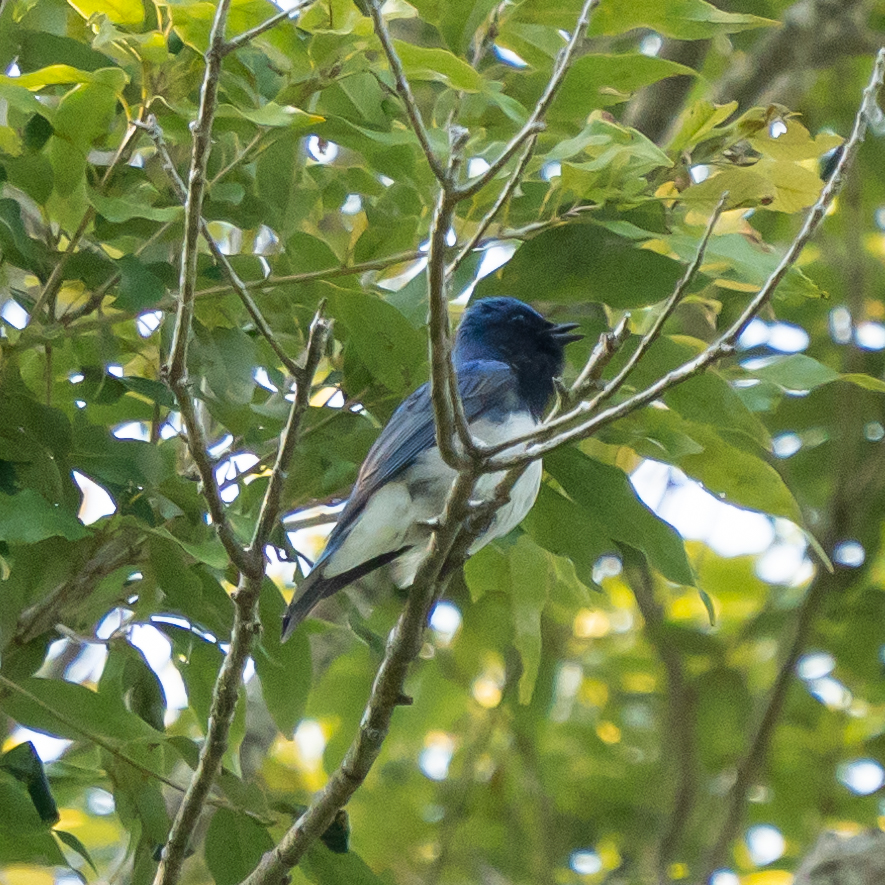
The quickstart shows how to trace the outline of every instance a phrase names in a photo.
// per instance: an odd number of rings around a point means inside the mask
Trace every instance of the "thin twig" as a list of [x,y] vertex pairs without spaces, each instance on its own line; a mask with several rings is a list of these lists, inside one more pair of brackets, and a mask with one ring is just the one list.
[[[62,326],[67,326],[84,316],[98,309],[110,289],[120,281],[121,277],[120,272],[115,272],[89,296],[86,302],[79,307],[65,311],[59,320]],[[159,239],[173,226],[173,222],[169,221],[162,224],[131,253],[136,257],[142,254]],[[127,316],[137,316],[137,314],[127,314]]]
[[666,322],[672,315],[685,296],[688,289],[702,264],[706,249],[713,231],[722,213],[729,193],[723,192],[709,220],[702,238],[696,250],[694,258],[675,287],[673,292],[658,315],[649,331],[644,335],[636,349],[615,377],[591,402],[588,407],[593,410],[620,390],[629,375],[659,337]]
[[303,9],[312,4],[315,0],[302,0],[302,2],[271,17],[259,25],[231,39],[222,45],[220,52],[223,57],[231,52],[241,48],[257,37],[284,21],[292,18],[299,14]]
[[233,157],[226,165],[222,167],[208,183],[209,191],[222,179],[242,162],[262,139],[267,135],[268,130],[264,129],[260,129],[257,133],[242,150]]
[[[95,207],[91,205],[86,209],[76,230],[69,241],[64,253],[60,256],[52,270],[31,311],[31,316],[37,317],[42,309],[58,292],[64,279],[64,272],[69,261],[75,252],[89,225],[96,215]],[[100,181],[100,188],[104,187],[109,180],[111,175],[131,144],[134,136],[137,132],[136,121],[132,121],[129,126],[118,148]],[[146,108],[142,106],[141,115],[145,112]]]
[[[569,426],[577,419],[596,411],[600,405],[618,392],[635,367],[659,337],[665,324],[684,297],[702,262],[711,234],[723,210],[727,196],[727,191],[721,197],[710,218],[694,257],[650,329],[644,336],[634,352],[614,378],[590,400],[582,402],[561,416],[555,410],[540,428],[515,439],[487,448],[487,454],[494,455],[517,444],[552,438],[558,430]],[[569,406],[581,400],[599,378],[603,369],[627,339],[626,316],[613,332],[603,334],[584,368],[569,391],[568,402]]]
[[282,435],[276,460],[262,504],[250,547],[263,558],[265,546],[279,515],[283,489],[295,449],[300,437],[301,424],[309,406],[312,380],[323,354],[328,337],[331,331],[331,323],[323,317],[325,303],[321,301],[311,326],[304,368],[298,367],[298,379],[296,393],[285,429]]
[[517,165],[492,207],[480,223],[470,240],[462,247],[457,256],[448,267],[447,274],[452,275],[477,246],[489,226],[497,216],[520,182],[533,152],[537,139],[536,135],[532,134],[529,138],[524,152]]
[[[878,110],[877,102],[885,74],[885,48],[877,54],[873,72],[854,122],[854,127],[834,172],[814,205],[809,211],[801,229],[776,267],[742,313],[726,331],[700,354],[619,404],[565,429],[551,438],[545,439],[550,430],[543,426],[537,433],[523,436],[501,446],[489,447],[492,452],[527,444],[519,454],[489,458],[482,466],[483,472],[492,472],[530,462],[567,443],[589,437],[603,427],[657,399],[669,390],[701,372],[733,351],[739,336],[754,317],[768,304],[777,288],[817,230],[843,184],[846,172],[856,155],[865,134],[868,122]],[[557,420],[557,426],[581,418],[591,411],[592,401],[578,407],[569,415]]]
[[[288,372],[297,378],[301,369],[280,344],[269,325],[264,318],[244,283],[211,234],[207,221],[201,216],[200,227],[202,235],[215,259],[222,268],[258,330],[268,342],[271,348]],[[184,203],[188,197],[186,188],[175,167],[164,140],[163,133],[154,115],[150,115],[142,126],[147,132],[154,143],[168,176],[179,199]]]
[[[604,370],[629,337],[629,314],[625,314],[618,323],[614,329],[601,334],[584,367],[568,391],[567,404],[571,405],[583,398],[599,381]],[[554,413],[551,417],[557,417]]]
[[397,53],[382,13],[379,0],[367,0],[366,5],[373,21],[375,32],[381,44],[394,77],[397,92],[404,105],[413,129],[418,139],[430,168],[441,185],[446,186],[449,180],[446,169],[437,156],[430,143],[429,136],[416,100],[404,72],[402,63]]
[[501,153],[482,174],[457,189],[458,196],[462,199],[472,197],[496,176],[529,138],[543,130],[544,126],[543,120],[559,89],[567,72],[573,61],[578,47],[589,25],[592,10],[597,6],[600,0],[585,0],[578,20],[567,45],[562,51],[555,62],[550,80],[527,121]]
[[698,881],[706,883],[711,875],[721,864],[740,825],[748,794],[764,760],[775,727],[780,717],[798,661],[804,649],[816,615],[823,601],[832,589],[832,584],[838,578],[821,569],[810,587],[799,612],[794,633],[787,652],[781,662],[764,709],[751,739],[746,753],[738,764],[734,783],[729,793],[729,800],[725,818],[717,838],[704,861],[704,872]]
[[[351,276],[374,271],[384,271],[401,264],[405,264],[427,258],[426,253],[417,249],[351,265],[344,265],[332,268],[264,278],[242,282],[248,290],[270,290],[280,286]],[[500,230],[495,236],[483,238],[473,246],[480,249],[509,240],[528,241],[543,232],[578,220],[584,213],[597,207],[573,207],[560,216],[511,229]],[[120,312],[85,321],[69,326],[73,318],[64,320],[64,328],[56,331],[57,337],[70,337],[134,319],[144,310]],[[228,295],[232,289],[229,285],[219,285],[196,291],[194,298],[198,300]],[[169,299],[157,303],[152,309],[162,311],[174,311],[177,307],[177,300]],[[20,346],[29,347],[40,341],[34,337],[23,336]],[[108,286],[119,280],[117,275],[113,280],[107,282],[102,286]]]
[[[24,687],[0,674],[0,681],[7,689],[20,695],[96,746],[142,773],[179,792],[184,793],[186,788],[126,754],[112,742],[101,736],[84,728],[82,724],[70,718],[63,712],[53,707]],[[222,798],[208,797],[207,802],[215,807],[222,807],[237,810],[237,806]],[[91,643],[103,641],[89,637],[86,641]]]
[[322,305],[312,324],[304,367],[300,369],[295,398],[291,408],[270,482],[264,496],[259,516],[249,549],[245,554],[247,568],[242,570],[235,597],[235,614],[230,646],[215,682],[206,737],[202,747],[197,768],[177,813],[163,850],[154,885],[173,885],[178,881],[189,840],[199,818],[228,746],[230,728],[234,717],[244,668],[255,636],[260,628],[257,613],[258,600],[265,573],[264,549],[279,512],[281,495],[294,449],[298,441],[301,423],[309,405],[312,380],[324,350],[330,326],[321,316]]

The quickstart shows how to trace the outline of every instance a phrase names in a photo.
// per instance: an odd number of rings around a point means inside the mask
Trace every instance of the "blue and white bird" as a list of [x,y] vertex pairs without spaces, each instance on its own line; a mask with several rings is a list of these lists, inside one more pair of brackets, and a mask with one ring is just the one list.
[[[444,463],[435,442],[435,424],[428,383],[409,396],[396,410],[367,455],[350,496],[316,564],[299,587],[283,618],[283,639],[287,638],[322,599],[384,567],[398,588],[409,587],[427,553],[432,520],[439,516],[457,473]],[[513,298],[498,297],[481,300],[467,309],[458,328],[452,355],[462,401],[472,435],[488,444],[498,444],[530,430],[539,422],[554,390],[554,380],[563,370],[565,345],[584,336],[574,333],[577,323],[555,324],[524,303]],[[538,494],[542,471],[540,460],[531,464],[515,484],[508,503],[497,512],[491,526],[472,544],[471,553],[511,531],[528,513]],[[490,500],[502,473],[481,476],[474,491],[474,500]]]

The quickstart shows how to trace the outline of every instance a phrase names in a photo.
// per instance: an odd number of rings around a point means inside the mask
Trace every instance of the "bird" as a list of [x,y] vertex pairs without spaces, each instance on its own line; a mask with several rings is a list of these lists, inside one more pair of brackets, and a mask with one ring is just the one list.
[[[397,408],[369,452],[358,473],[356,483],[323,550],[289,604],[283,618],[282,635],[284,642],[321,600],[383,568],[401,590],[410,586],[427,553],[434,519],[440,515],[457,473],[444,462],[435,441],[435,424],[429,384],[422,385]],[[566,345],[582,338],[577,323],[555,323],[519,299],[504,296],[481,299],[468,307],[459,325],[452,350],[452,361],[464,410],[472,436],[489,445],[498,444],[532,430],[539,423],[554,392],[555,379],[563,372]],[[469,547],[470,554],[514,529],[531,509],[539,491],[542,472],[541,461],[533,461],[516,482],[507,503],[498,510],[487,530]],[[490,500],[503,473],[492,473],[481,476],[472,494],[476,501]]]

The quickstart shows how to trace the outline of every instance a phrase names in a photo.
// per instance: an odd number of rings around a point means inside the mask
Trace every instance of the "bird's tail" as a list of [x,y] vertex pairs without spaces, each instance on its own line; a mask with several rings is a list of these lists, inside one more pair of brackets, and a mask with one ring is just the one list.
[[316,567],[297,588],[296,595],[289,604],[283,617],[282,626],[282,641],[285,641],[318,603],[348,585],[367,575],[373,571],[388,564],[401,555],[411,549],[412,545],[407,545],[396,550],[381,554],[347,571],[328,577],[324,576],[322,566]]

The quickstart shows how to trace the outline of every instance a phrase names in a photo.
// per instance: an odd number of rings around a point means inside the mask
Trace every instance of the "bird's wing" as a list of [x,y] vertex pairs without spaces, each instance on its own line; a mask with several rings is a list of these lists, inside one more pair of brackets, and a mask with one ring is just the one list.
[[[344,533],[374,493],[412,463],[424,451],[435,445],[435,426],[429,384],[425,384],[406,399],[397,409],[370,450],[362,466],[348,502],[341,514],[335,531],[330,537],[328,546],[332,546],[336,535]],[[510,367],[503,363],[491,361],[473,361],[462,366],[458,374],[459,390],[468,422],[472,422],[490,413],[505,412],[516,403],[516,379]]]

